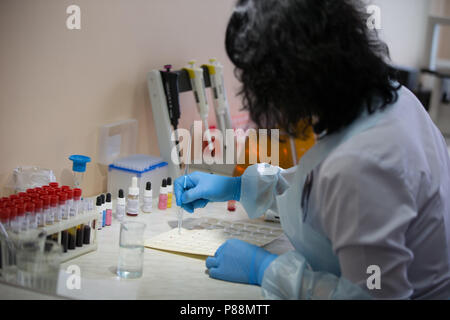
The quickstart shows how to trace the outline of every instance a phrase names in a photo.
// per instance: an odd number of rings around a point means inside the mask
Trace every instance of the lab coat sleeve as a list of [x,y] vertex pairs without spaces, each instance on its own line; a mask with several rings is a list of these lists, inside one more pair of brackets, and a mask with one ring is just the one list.
[[277,195],[282,194],[289,186],[295,174],[296,166],[286,170],[266,164],[256,164],[247,168],[241,179],[241,196],[240,201],[248,215],[252,219],[262,216],[269,209],[278,212],[275,199]]
[[344,278],[340,278],[330,273],[312,271],[303,255],[296,251],[292,251],[280,256],[271,263],[265,272],[262,284],[262,290],[263,296],[267,299],[284,299],[321,300],[356,299],[360,300],[371,299],[370,295],[359,287]]

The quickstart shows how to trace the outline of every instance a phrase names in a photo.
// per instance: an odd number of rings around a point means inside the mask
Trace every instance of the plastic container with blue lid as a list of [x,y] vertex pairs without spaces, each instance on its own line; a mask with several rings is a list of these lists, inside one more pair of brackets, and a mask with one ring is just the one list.
[[[141,200],[145,189],[145,184],[149,181],[154,185],[160,185],[163,179],[168,177],[168,163],[161,158],[148,155],[138,154],[128,156],[119,158],[113,161],[113,164],[110,164],[108,170],[108,179],[107,188],[109,193],[116,197],[119,189],[126,191],[131,184],[132,177],[138,177],[138,186],[140,190],[140,196]],[[153,198],[156,199],[159,195],[159,189],[154,187],[153,194]]]

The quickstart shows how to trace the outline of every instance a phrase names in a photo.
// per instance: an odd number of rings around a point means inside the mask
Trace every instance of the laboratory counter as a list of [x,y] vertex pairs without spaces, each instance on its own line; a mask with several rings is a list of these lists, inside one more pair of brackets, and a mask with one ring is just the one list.
[[[206,271],[205,258],[195,257],[147,248],[144,251],[143,277],[136,279],[121,279],[115,274],[119,253],[120,222],[114,219],[111,225],[97,231],[98,246],[97,250],[66,262],[61,265],[61,269],[57,294],[64,297],[79,299],[147,299],[219,300],[238,299],[249,300],[263,299],[260,287],[223,281],[210,278]],[[145,240],[170,230],[177,225],[176,206],[163,211],[158,209],[155,200],[152,213],[141,213],[136,217],[126,217],[124,221],[141,221],[146,223]],[[234,212],[226,211],[226,203],[210,203],[207,207],[196,211],[193,215],[185,213],[184,220],[205,217],[210,217],[234,221],[250,221],[242,206],[238,203]],[[277,255],[293,249],[286,237],[282,236],[264,247]],[[79,266],[81,279],[80,289],[76,289],[74,282],[67,270],[75,270],[71,266]],[[250,220],[255,223],[279,227],[279,223],[269,222],[260,219]]]

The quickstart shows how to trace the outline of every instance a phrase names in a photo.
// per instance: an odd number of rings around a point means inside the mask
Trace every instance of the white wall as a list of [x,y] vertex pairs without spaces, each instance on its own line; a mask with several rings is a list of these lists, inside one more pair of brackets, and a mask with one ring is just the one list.
[[430,1],[436,0],[371,0],[368,2],[379,6],[381,9],[382,29],[379,36],[388,44],[393,62],[396,64],[409,67],[421,67],[423,63],[425,40],[426,34],[427,18],[430,11]]

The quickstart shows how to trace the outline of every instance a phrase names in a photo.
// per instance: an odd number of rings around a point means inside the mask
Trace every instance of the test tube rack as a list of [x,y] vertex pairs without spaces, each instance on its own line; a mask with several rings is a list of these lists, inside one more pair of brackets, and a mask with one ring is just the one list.
[[[57,222],[53,224],[38,228],[37,231],[44,231],[47,236],[57,235],[57,242],[61,245],[61,233],[66,230],[82,225],[88,225],[91,227],[90,234],[90,244],[85,244],[81,247],[75,247],[75,249],[62,253],[61,262],[65,262],[90,252],[97,250],[97,231],[94,227],[97,223],[98,215],[95,210],[90,210],[70,219]],[[22,240],[30,239],[31,231],[26,231],[18,234],[10,233],[10,238],[15,242],[19,242]],[[34,232],[37,230],[31,230]]]

